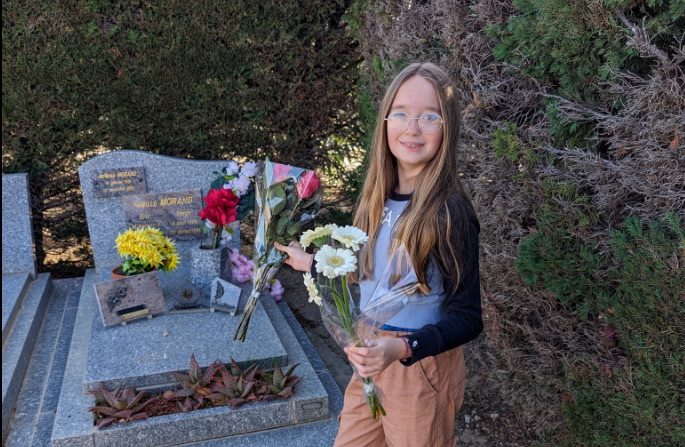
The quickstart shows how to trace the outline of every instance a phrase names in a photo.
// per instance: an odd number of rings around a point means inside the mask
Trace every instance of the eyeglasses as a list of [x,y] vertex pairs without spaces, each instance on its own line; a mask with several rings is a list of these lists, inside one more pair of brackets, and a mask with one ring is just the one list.
[[417,120],[418,126],[422,133],[433,134],[439,132],[444,122],[440,115],[434,112],[427,112],[417,117],[410,117],[404,112],[393,112],[385,118],[389,130],[400,132],[405,132],[409,127],[412,120]]

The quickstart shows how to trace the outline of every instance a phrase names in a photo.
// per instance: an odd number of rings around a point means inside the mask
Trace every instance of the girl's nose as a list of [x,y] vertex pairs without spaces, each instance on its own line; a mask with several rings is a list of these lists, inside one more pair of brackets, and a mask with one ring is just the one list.
[[419,126],[418,119],[413,118],[415,119],[409,119],[409,123],[407,128],[404,133],[415,134],[421,133],[420,127]]

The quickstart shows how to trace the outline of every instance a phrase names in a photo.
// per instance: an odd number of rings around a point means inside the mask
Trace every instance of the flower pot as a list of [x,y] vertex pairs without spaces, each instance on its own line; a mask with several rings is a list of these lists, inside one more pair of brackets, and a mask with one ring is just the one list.
[[121,265],[118,266],[112,270],[111,277],[112,275],[112,279],[123,279],[127,277],[128,276],[124,274],[122,270]]
[[[124,274],[123,269],[122,271],[121,265],[119,265],[113,269],[111,275],[112,279],[121,279],[128,278],[136,275],[128,275]],[[155,271],[158,269],[154,269],[151,271]],[[148,272],[143,272],[146,273],[150,273]]]
[[200,247],[193,247],[190,252],[191,256],[191,270],[190,268],[191,283],[197,287],[204,296],[209,296],[211,292],[211,284],[214,279],[221,276],[223,269],[223,265],[227,259],[225,247],[209,249]]

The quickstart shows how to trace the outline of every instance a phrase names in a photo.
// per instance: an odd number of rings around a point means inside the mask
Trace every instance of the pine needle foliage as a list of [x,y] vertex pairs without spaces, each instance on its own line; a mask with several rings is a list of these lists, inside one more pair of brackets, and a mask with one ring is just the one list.
[[684,411],[682,393],[685,388],[685,334],[682,329],[685,324],[685,300],[683,294],[685,279],[685,239],[682,221],[670,212],[661,222],[647,221],[634,216],[626,219],[621,228],[612,231],[611,248],[606,285],[596,287],[586,296],[595,301],[591,304],[606,326],[603,332],[609,344],[616,343],[616,353],[593,362],[578,359],[568,372],[569,390],[575,397],[565,405],[565,412],[571,435],[566,445],[606,446],[684,445],[685,441]]

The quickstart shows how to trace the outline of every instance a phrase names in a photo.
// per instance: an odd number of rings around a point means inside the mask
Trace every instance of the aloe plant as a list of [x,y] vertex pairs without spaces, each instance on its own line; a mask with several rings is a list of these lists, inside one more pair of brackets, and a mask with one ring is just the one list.
[[257,400],[253,392],[256,382],[256,376],[258,372],[256,363],[243,372],[242,369],[237,377],[226,368],[222,368],[212,384],[212,393],[208,397],[213,404],[217,405],[226,404],[236,408],[246,402]]
[[210,365],[203,372],[193,353],[191,357],[189,369],[187,374],[175,372],[173,374],[182,389],[173,391],[169,391],[164,393],[165,398],[179,400],[179,405],[182,411],[188,411],[201,408],[205,405],[208,396],[212,393],[211,384],[217,372],[221,368],[225,368],[221,362],[216,361]]
[[274,399],[279,397],[284,398],[292,397],[294,385],[301,379],[293,374],[294,370],[300,363],[290,366],[284,373],[278,365],[269,373],[264,374],[263,384],[263,388],[257,392],[262,395],[264,400]]
[[144,391],[137,392],[135,388],[118,389],[114,391],[110,391],[105,388],[103,384],[99,384],[99,389],[91,392],[95,396],[96,404],[89,409],[94,415],[98,428],[103,428],[115,422],[126,422],[134,420],[147,419],[148,416],[144,409],[148,402],[147,395]]

